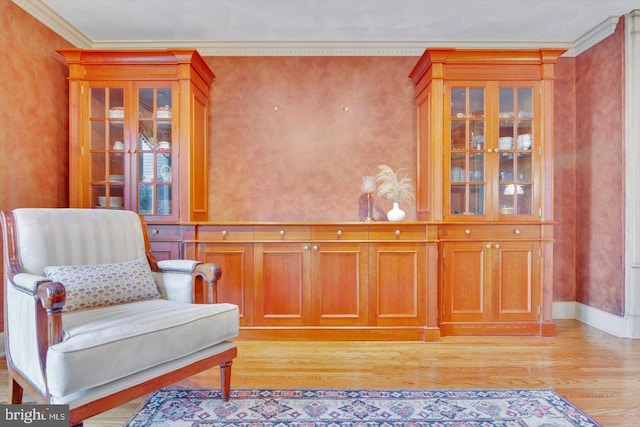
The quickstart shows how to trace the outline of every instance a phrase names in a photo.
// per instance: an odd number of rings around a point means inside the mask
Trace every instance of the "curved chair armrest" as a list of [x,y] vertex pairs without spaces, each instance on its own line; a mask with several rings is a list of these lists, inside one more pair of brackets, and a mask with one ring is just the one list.
[[22,292],[33,296],[36,294],[37,290],[39,284],[45,282],[50,282],[51,280],[44,276],[35,275],[26,273],[19,273],[10,277],[9,283],[16,289]]
[[[208,263],[201,263],[203,264],[198,264],[192,274],[194,278],[194,283],[201,282],[204,284],[202,292],[204,299],[204,303],[212,304],[217,302],[217,283],[222,275],[222,269],[218,264]],[[193,296],[195,302],[196,300],[196,286],[194,286],[194,294]]]
[[44,342],[44,338],[43,328],[45,322],[47,326],[46,329],[47,334],[46,338],[46,346],[57,344],[63,340],[62,312],[66,297],[66,291],[64,286],[61,282],[45,281],[38,284],[35,296],[37,301],[40,303],[36,311],[38,326],[38,334],[43,336],[38,338],[38,342]]
[[202,264],[198,261],[190,260],[165,260],[157,262],[157,267],[160,272],[172,272],[192,274],[196,268],[198,264]]
[[[189,274],[192,279],[192,291],[191,300],[194,302],[213,303],[217,302],[217,292],[216,285],[222,274],[221,268],[218,264],[208,263],[202,263],[198,261],[188,260],[165,260],[157,262],[157,268],[160,273],[168,273]],[[169,292],[169,289],[164,290]]]

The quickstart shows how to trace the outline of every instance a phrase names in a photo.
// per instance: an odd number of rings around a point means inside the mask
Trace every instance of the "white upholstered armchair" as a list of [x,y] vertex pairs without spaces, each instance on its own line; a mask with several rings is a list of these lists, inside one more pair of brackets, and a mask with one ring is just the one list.
[[[232,359],[238,354],[233,339],[238,334],[238,309],[236,305],[212,302],[221,272],[217,265],[182,260],[156,261],[152,256],[144,222],[136,213],[125,211],[81,209],[18,209],[2,213],[5,268],[5,338],[9,383],[9,403],[21,403],[24,390],[39,403],[69,404],[71,424],[80,424],[82,420],[219,364],[223,397],[228,400]],[[196,299],[203,299],[206,304],[194,304]]]

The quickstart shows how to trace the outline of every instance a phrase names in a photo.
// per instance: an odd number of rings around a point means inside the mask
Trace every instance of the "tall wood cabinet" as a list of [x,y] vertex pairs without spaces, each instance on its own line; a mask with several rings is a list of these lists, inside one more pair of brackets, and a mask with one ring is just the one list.
[[208,220],[207,182],[207,139],[209,87],[215,76],[209,67],[195,50],[181,49],[142,51],[122,51],[68,49],[59,51],[65,58],[69,66],[70,120],[70,207],[124,209],[136,211],[155,221],[191,221]]
[[524,50],[479,50],[427,49],[409,75],[416,86],[418,133],[418,188],[417,199],[418,219],[437,223],[440,244],[439,323],[442,334],[532,334],[551,335],[556,331],[551,318],[552,291],[553,193],[553,91],[554,65],[562,50],[552,49]]

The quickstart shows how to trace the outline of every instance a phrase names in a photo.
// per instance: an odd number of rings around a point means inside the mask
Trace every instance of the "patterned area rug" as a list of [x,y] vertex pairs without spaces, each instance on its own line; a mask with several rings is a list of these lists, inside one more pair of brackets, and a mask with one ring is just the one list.
[[124,427],[163,426],[181,427],[188,426],[288,427],[408,427],[431,426],[445,427],[534,426],[600,426],[594,421],[551,389],[536,389],[504,390],[500,389],[412,390],[331,390],[309,389],[232,389],[229,402],[222,400],[219,390],[166,388],[153,393]]

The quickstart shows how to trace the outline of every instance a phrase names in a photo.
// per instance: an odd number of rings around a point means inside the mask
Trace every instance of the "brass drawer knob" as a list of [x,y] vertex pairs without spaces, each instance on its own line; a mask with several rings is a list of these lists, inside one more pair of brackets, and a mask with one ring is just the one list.
[[518,235],[522,234],[521,233],[520,229],[515,229],[514,232],[514,234]]
[[337,232],[337,236],[342,236],[343,233],[342,230],[338,230]]
[[395,230],[395,234],[396,236],[400,236],[401,232],[400,230]]
[[465,234],[469,235],[471,234],[471,230],[469,229],[465,229]]

